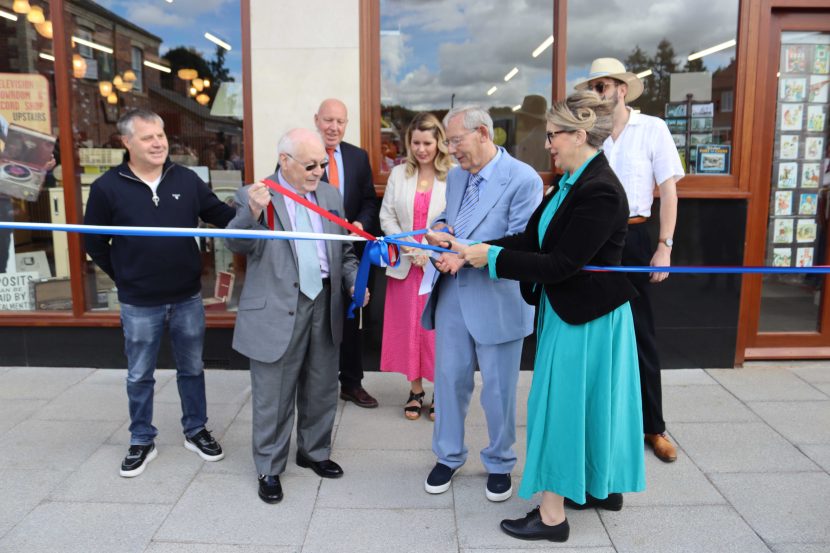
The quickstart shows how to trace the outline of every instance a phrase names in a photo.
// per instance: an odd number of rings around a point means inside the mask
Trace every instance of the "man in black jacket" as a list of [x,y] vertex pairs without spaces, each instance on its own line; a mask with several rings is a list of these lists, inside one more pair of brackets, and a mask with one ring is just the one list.
[[[342,141],[348,121],[347,108],[341,100],[329,99],[323,101],[314,117],[315,125],[323,139],[330,163],[322,179],[340,190],[343,200],[346,220],[370,233],[377,233],[379,204],[374,188],[371,168],[367,152],[360,148]],[[358,316],[353,319],[345,319],[340,357],[340,367],[341,399],[354,402],[358,406],[368,408],[377,407],[378,403],[362,386],[363,371],[362,362],[362,335]],[[359,258],[362,254],[362,244],[358,243],[354,247]]]
[[[205,328],[205,317],[201,294],[202,261],[198,245],[191,237],[116,236],[86,234],[85,247],[94,262],[114,280],[118,289],[128,368],[127,381],[131,438],[129,451],[121,466],[120,476],[137,477],[157,454],[153,443],[158,431],[152,424],[154,372],[162,334],[167,324],[177,368],[177,382],[183,413],[184,446],[207,461],[218,461],[224,457],[222,449],[205,427],[207,421],[205,387],[202,356]],[[218,227],[225,227],[235,214],[235,210],[220,201],[194,171],[170,162],[163,120],[151,111],[138,109],[127,112],[118,122],[118,129],[128,153],[126,162],[109,170],[92,184],[83,222],[88,225],[166,227],[197,227],[199,218]]]

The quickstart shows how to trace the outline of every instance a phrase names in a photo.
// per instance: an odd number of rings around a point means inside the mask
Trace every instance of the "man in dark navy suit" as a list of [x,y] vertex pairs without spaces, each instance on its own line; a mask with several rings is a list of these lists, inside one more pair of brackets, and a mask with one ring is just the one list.
[[[376,233],[378,224],[379,202],[373,185],[372,172],[367,151],[342,141],[348,122],[347,108],[342,101],[335,99],[326,99],[321,104],[313,120],[323,140],[330,163],[322,179],[340,190],[343,200],[346,220],[370,233]],[[362,386],[363,371],[362,362],[362,338],[359,324],[360,316],[345,320],[340,357],[340,398],[352,402],[361,407],[370,408],[377,407],[378,403]],[[359,257],[362,253],[362,243],[357,243],[354,248]]]

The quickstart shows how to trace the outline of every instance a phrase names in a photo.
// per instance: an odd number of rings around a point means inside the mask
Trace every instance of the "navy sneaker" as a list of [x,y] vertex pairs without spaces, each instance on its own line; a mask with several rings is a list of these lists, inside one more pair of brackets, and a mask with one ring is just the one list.
[[148,445],[131,445],[127,455],[123,460],[119,474],[120,476],[129,478],[140,475],[145,469],[147,464],[157,457],[157,451],[152,443]]
[[507,474],[501,474],[493,473],[488,476],[486,488],[486,496],[488,500],[495,502],[501,502],[509,499],[512,495],[512,481],[509,473]]
[[220,460],[224,458],[224,454],[218,442],[213,438],[208,430],[204,429],[192,437],[185,438],[184,447],[189,450],[197,453],[203,460],[211,462]]
[[453,469],[448,466],[441,463],[436,463],[436,464],[425,481],[425,492],[432,494],[438,494],[446,492],[450,487],[452,478],[458,469]]

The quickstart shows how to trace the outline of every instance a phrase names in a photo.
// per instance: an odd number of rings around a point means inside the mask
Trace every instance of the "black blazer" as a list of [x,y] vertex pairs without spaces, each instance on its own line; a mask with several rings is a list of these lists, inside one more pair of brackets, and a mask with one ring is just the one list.
[[520,281],[522,296],[529,304],[539,306],[542,288],[558,316],[570,324],[583,324],[607,314],[638,294],[624,273],[610,272],[587,272],[581,270],[584,265],[620,266],[625,237],[628,227],[629,208],[623,187],[610,167],[604,154],[600,153],[587,166],[557,211],[547,229],[540,248],[538,227],[541,215],[559,187],[557,183],[532,215],[524,232],[488,243],[506,248],[497,257],[496,270],[499,277]]
[[[344,176],[346,185],[343,198],[346,219],[350,222],[358,221],[362,223],[365,231],[377,235],[379,228],[379,211],[380,205],[374,188],[372,171],[367,152],[360,148],[345,142],[340,142],[341,152],[344,167],[339,168]],[[325,172],[321,180],[328,182],[328,176]]]

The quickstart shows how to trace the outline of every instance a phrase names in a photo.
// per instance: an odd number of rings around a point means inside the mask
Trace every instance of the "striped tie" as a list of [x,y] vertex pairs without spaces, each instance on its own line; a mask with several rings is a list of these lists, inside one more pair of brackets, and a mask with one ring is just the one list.
[[479,186],[483,178],[480,174],[471,175],[467,186],[465,192],[459,212],[456,218],[455,231],[455,235],[462,238],[466,238],[471,229],[467,228],[473,217],[479,201]]

